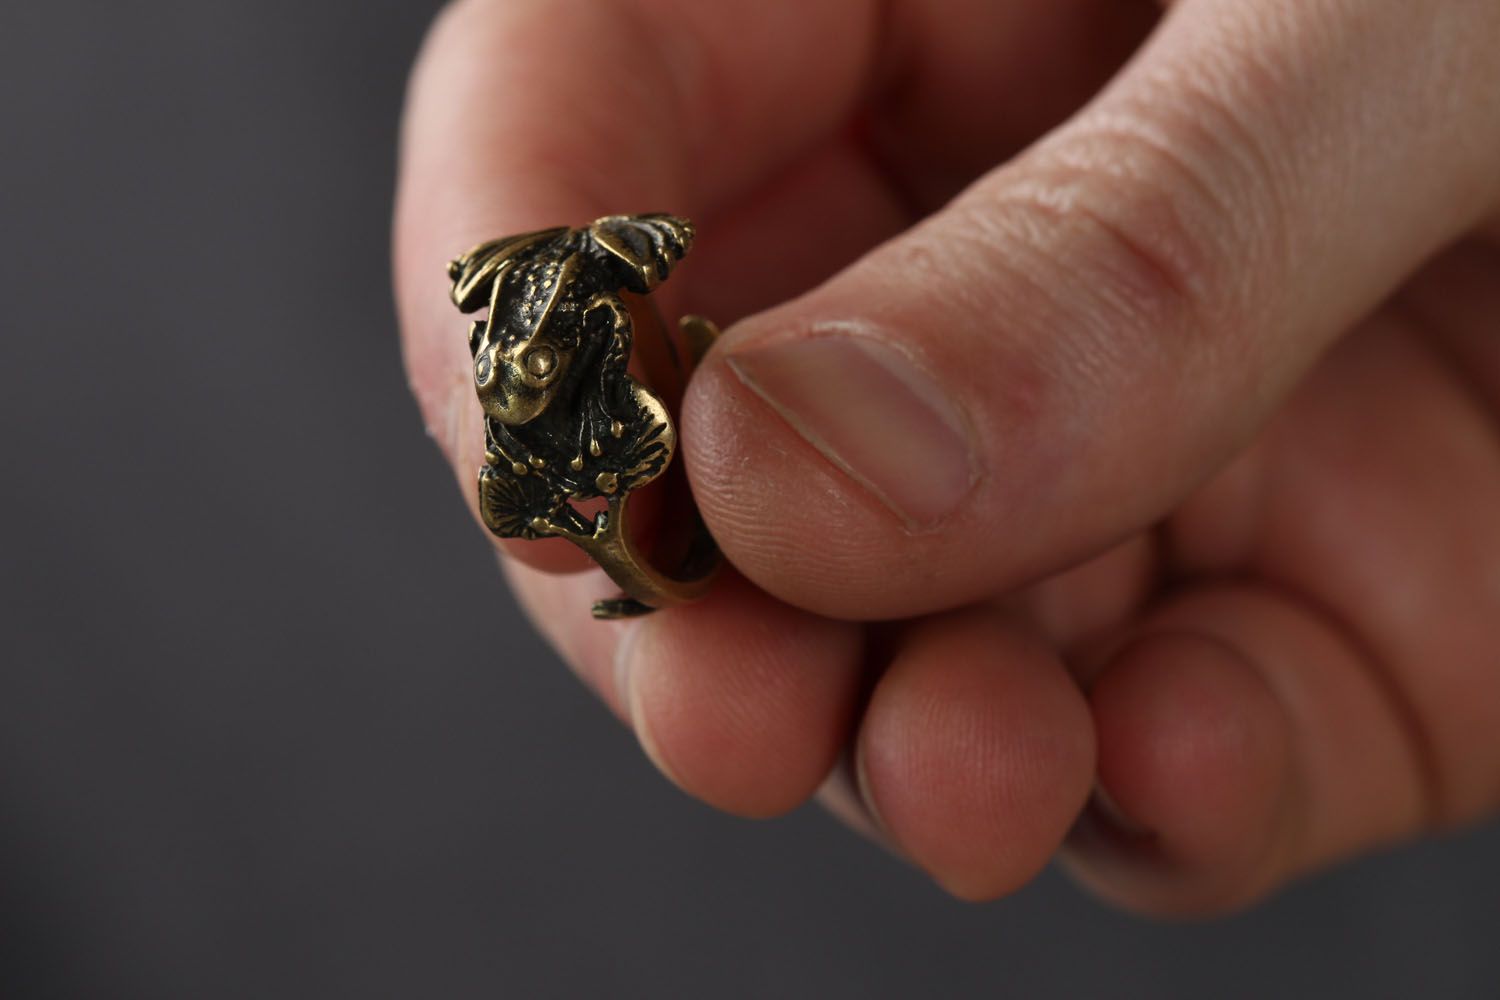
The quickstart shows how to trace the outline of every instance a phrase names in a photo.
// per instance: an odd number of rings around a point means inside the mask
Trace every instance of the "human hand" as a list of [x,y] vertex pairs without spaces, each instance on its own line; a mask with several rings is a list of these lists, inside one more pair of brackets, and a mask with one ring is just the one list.
[[468,0],[444,12],[418,62],[407,109],[395,235],[396,286],[412,387],[471,500],[484,443],[461,319],[448,305],[442,262],[481,239],[617,212],[668,210],[699,222],[699,245],[664,293],[681,309],[735,322],[690,384],[679,428],[695,499],[734,568],[701,603],[623,623],[593,623],[588,602],[613,588],[560,541],[505,544],[507,573],[529,613],[569,663],[628,722],[658,767],[693,796],[746,816],[776,815],[815,794],[967,899],[1013,891],[1056,854],[1102,896],[1147,913],[1206,913],[1244,904],[1296,875],[1385,843],[1473,820],[1500,805],[1500,229],[1500,6],[1488,0],[1181,0],[1158,27],[1152,6],[1123,0],[765,3],[670,0]]

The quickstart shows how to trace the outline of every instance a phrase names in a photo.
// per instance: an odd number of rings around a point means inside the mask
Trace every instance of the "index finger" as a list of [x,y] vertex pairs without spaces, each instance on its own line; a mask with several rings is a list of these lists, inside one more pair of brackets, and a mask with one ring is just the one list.
[[[404,119],[393,248],[397,305],[409,376],[427,426],[463,478],[471,509],[476,504],[471,476],[484,460],[481,414],[471,383],[463,320],[450,307],[443,264],[461,250],[498,236],[561,224],[577,224],[608,213],[664,210],[692,216],[708,213],[833,127],[861,90],[874,49],[878,4],[865,0],[809,5],[761,5],[745,0],[708,4],[671,0],[631,0],[613,3],[468,0],[450,6],[435,23],[415,69]],[[542,569],[582,569],[588,560],[561,539],[502,545],[508,553]]]

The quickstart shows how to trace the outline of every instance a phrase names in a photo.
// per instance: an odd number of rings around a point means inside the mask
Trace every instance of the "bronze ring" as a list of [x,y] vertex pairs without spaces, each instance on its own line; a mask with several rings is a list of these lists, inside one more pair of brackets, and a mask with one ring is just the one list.
[[[628,373],[637,326],[647,322],[661,333],[653,384],[681,383],[719,333],[702,317],[684,317],[679,325],[689,363],[685,366],[649,295],[689,251],[695,233],[690,221],[664,214],[604,217],[580,228],[561,227],[487,241],[448,263],[452,301],[464,314],[489,309],[468,331],[475,387],[485,413],[486,459],[478,474],[479,506],[485,525],[499,537],[566,538],[593,558],[626,594],[594,604],[595,618],[621,618],[692,600],[705,592],[720,557],[695,510],[678,519],[677,570],[670,575],[657,570],[639,551],[628,530],[627,511],[631,493],[665,473],[675,451],[675,428],[665,400]],[[603,507],[590,517],[581,507],[603,498]]]

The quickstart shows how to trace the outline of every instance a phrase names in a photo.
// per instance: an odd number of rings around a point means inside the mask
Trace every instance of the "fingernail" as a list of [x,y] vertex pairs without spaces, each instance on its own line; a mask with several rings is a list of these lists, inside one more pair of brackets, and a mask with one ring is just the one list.
[[621,636],[615,650],[612,675],[613,689],[610,700],[619,715],[627,725],[634,726],[634,710],[631,694],[631,674],[635,660],[635,653],[643,622],[637,621],[630,624]]
[[1156,835],[1149,829],[1126,815],[1101,787],[1097,787],[1066,836],[1066,841],[1073,849],[1100,857],[1112,855],[1129,855],[1154,842]]
[[870,783],[862,744],[856,743],[853,755],[853,771],[854,783],[858,798],[868,816],[871,826],[878,836],[883,841],[894,851],[900,852],[895,846],[895,840],[881,815]]
[[681,788],[681,783],[667,762],[656,742],[641,702],[641,694],[636,675],[643,655],[650,655],[643,640],[649,623],[643,620],[636,623],[622,639],[617,649],[614,665],[614,682],[616,694],[624,719],[633,730],[644,753],[661,774]]
[[842,330],[730,354],[727,363],[745,385],[762,398],[818,451],[888,506],[912,528],[932,527],[954,511],[974,484],[974,458],[962,416],[938,384],[906,355],[872,338]]
[[1117,832],[1130,839],[1141,839],[1153,836],[1152,831],[1125,813],[1102,785],[1098,785],[1087,807],[1097,811],[1100,818]]

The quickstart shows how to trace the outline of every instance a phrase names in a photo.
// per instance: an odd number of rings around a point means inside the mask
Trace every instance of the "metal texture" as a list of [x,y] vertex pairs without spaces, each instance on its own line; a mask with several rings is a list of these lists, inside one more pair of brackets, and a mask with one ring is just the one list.
[[[626,515],[631,494],[666,471],[676,448],[675,428],[664,400],[627,372],[634,344],[637,309],[689,251],[695,233],[690,221],[664,214],[603,217],[582,228],[561,227],[501,238],[477,246],[448,264],[452,302],[464,313],[488,310],[468,331],[475,387],[485,413],[486,459],[478,474],[479,506],[484,523],[497,537],[566,538],[593,558],[625,592],[625,597],[594,604],[597,618],[627,617],[694,599],[704,591],[720,559],[694,510],[677,571],[669,575],[654,568],[632,540]],[[700,317],[685,317],[680,324],[690,361],[695,364],[718,333],[712,324]],[[578,506],[603,497],[605,508],[588,517]],[[663,330],[666,352],[675,361],[675,349]]]

